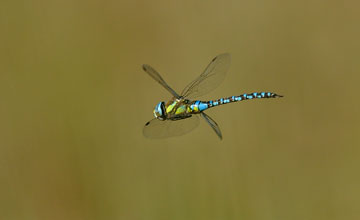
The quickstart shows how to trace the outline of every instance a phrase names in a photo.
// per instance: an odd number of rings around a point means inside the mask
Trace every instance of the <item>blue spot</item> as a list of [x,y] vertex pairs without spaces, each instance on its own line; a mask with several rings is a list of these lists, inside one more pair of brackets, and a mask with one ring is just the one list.
[[250,95],[247,96],[248,99],[252,99],[254,97]]
[[213,101],[211,101],[209,102],[211,106],[213,105]]
[[232,100],[235,100],[235,96],[232,96]]
[[223,98],[221,98],[220,101],[220,103],[223,103]]
[[218,105],[218,101],[215,101],[214,104],[214,106],[217,106]]
[[199,110],[202,111],[208,108],[208,107],[207,103],[201,102],[200,101],[198,108],[199,106]]
[[252,94],[255,95],[253,96],[257,97],[257,93],[256,92]]
[[261,92],[261,96],[264,97],[265,96],[265,92]]
[[269,92],[268,91],[267,96],[270,96],[272,94]]

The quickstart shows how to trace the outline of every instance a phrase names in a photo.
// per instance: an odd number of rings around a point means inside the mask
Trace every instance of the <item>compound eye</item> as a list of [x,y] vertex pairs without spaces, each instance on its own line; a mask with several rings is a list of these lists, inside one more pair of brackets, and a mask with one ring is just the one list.
[[159,102],[156,106],[154,110],[154,115],[157,119],[161,120],[165,120],[166,118],[166,114],[165,103],[163,102]]

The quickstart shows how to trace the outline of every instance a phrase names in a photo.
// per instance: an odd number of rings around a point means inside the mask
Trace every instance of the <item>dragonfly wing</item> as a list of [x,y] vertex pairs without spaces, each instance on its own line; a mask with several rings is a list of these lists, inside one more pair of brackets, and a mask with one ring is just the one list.
[[181,94],[182,97],[189,99],[193,99],[200,96],[205,94],[213,90],[221,84],[225,77],[230,65],[230,54],[225,53],[219,55],[214,58],[206,68],[204,72],[197,78],[185,87]]
[[201,115],[205,120],[211,127],[213,129],[220,139],[221,141],[222,139],[222,134],[220,129],[217,123],[209,116],[203,112],[202,111]]
[[173,95],[174,97],[179,98],[181,97],[167,84],[156,70],[150,66],[146,64],[143,65],[143,70],[150,75],[153,79],[159,83]]
[[192,115],[191,117],[185,119],[175,120],[166,120],[162,121],[155,118],[145,124],[143,131],[144,136],[148,138],[163,138],[183,135],[191,131],[196,128],[199,124],[199,119],[196,115]]

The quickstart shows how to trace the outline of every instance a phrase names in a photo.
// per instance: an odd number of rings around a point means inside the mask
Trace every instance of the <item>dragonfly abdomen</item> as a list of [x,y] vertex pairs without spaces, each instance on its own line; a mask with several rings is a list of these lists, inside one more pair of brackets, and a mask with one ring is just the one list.
[[214,107],[220,105],[246,100],[253,99],[258,98],[256,99],[267,98],[274,98],[281,97],[283,96],[274,93],[268,92],[255,92],[253,93],[247,93],[237,96],[233,96],[225,98],[215,99],[217,100],[205,101],[196,101],[192,104],[190,106],[191,109],[194,113],[203,111],[209,108]]
[[267,98],[271,98],[284,97],[282,96],[274,93],[268,92],[255,92],[253,93],[247,93],[237,96],[233,96],[226,98],[221,98],[216,100],[208,101],[208,108],[229,103],[241,101],[246,100],[253,99],[258,98],[256,99]]

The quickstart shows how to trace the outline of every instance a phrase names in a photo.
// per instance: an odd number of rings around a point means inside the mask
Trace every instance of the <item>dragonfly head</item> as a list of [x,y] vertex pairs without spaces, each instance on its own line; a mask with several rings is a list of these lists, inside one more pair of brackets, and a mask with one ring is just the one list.
[[166,118],[166,114],[165,103],[163,102],[159,102],[156,106],[153,112],[154,112],[154,116],[158,119],[161,120],[165,120]]

